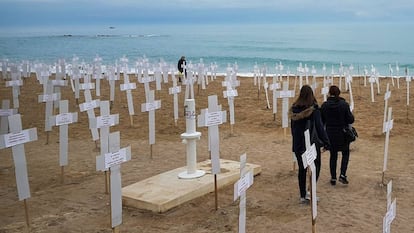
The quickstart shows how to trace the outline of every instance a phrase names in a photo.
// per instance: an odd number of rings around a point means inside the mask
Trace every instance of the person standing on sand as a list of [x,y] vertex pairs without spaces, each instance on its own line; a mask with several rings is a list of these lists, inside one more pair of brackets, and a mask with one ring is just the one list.
[[[183,65],[184,66],[186,65],[186,61],[185,56],[181,56],[181,57],[178,62],[177,66],[179,73],[179,82],[182,82],[183,73],[184,73],[184,69]],[[184,77],[186,77],[186,73],[186,69],[185,71],[185,74],[183,75],[185,75]]]
[[339,181],[344,184],[349,184],[346,174],[349,160],[350,152],[349,148],[350,142],[345,141],[344,133],[343,132],[343,128],[354,122],[354,117],[350,109],[349,105],[344,98],[340,97],[340,89],[334,85],[329,88],[329,96],[326,101],[321,105],[322,120],[326,128],[329,139],[331,143],[330,152],[330,163],[331,185],[336,185],[337,176],[336,175],[338,152],[342,151],[342,156]]
[[310,198],[306,191],[306,168],[303,167],[302,155],[306,150],[305,139],[304,132],[309,128],[313,129],[306,123],[311,122],[314,124],[319,138],[323,143],[323,145],[316,145],[317,156],[315,160],[316,172],[316,179],[318,180],[321,167],[321,147],[323,147],[322,152],[329,149],[330,145],[328,136],[323,126],[320,111],[315,97],[314,96],[312,89],[309,85],[304,85],[300,91],[300,95],[292,105],[290,112],[291,122],[292,144],[292,149],[295,154],[298,164],[299,169],[298,174],[298,179],[300,194],[300,202],[304,203],[308,202]]

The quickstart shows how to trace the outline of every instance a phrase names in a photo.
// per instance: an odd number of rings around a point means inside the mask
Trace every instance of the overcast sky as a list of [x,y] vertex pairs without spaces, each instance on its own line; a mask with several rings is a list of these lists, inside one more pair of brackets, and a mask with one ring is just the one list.
[[88,0],[0,0],[0,26],[4,27],[25,26],[36,26],[94,24],[114,25],[127,24],[172,23],[233,23],[237,22],[252,23],[276,23],[329,22],[414,22],[414,0],[286,0]]

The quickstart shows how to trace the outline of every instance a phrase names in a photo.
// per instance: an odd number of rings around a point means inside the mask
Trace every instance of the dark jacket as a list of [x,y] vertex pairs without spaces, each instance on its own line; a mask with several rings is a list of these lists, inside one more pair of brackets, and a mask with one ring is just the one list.
[[292,106],[290,113],[291,115],[291,132],[293,137],[292,141],[292,150],[297,154],[301,154],[306,151],[305,138],[304,133],[307,128],[307,121],[315,122],[315,127],[318,133],[319,138],[325,143],[322,145],[325,149],[329,149],[330,142],[327,134],[324,128],[321,120],[321,116],[319,108],[317,104],[310,107],[296,106]]
[[184,59],[180,59],[178,62],[177,67],[179,71],[179,72],[183,73],[184,70],[183,69],[182,65],[184,64],[185,65],[186,64],[186,60]]
[[327,101],[322,104],[321,108],[322,120],[326,128],[326,131],[329,137],[331,145],[331,149],[335,151],[349,150],[349,143],[345,142],[343,132],[343,128],[349,124],[352,124],[354,121],[354,117],[351,111],[348,103],[343,98],[339,97],[328,97]]

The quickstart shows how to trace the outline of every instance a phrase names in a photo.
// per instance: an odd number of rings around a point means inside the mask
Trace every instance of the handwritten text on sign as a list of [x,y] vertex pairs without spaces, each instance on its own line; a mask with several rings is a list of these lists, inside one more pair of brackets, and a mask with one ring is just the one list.
[[160,108],[161,104],[159,100],[157,101],[155,101],[151,103],[145,103],[145,110],[148,111],[153,111],[159,108]]
[[15,111],[12,109],[0,109],[0,116],[9,116],[13,115]]
[[72,113],[61,113],[63,114],[56,115],[56,126],[64,125],[73,123],[73,120]]
[[42,101],[44,102],[55,101],[59,99],[60,97],[61,96],[57,93],[53,93],[55,94],[47,95],[43,95],[42,97]]
[[280,91],[279,94],[279,98],[288,98],[293,97],[292,91]]
[[123,91],[127,90],[136,89],[136,83],[128,83],[124,84],[121,84],[120,86],[120,90]]
[[104,161],[105,159],[105,168],[107,169],[115,165],[117,165],[127,161],[126,159],[127,149],[128,148],[124,148],[116,152],[110,153],[106,153],[105,156]]
[[30,141],[29,131],[28,130],[24,130],[18,133],[13,133],[5,134],[4,136],[6,148],[21,144],[25,143]]
[[169,90],[169,94],[177,94],[181,92],[181,86],[177,86],[175,87],[171,87]]

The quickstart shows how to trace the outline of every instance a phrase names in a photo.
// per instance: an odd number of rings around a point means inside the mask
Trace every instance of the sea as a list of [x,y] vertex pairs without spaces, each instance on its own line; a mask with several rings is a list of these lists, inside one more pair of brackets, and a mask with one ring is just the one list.
[[338,72],[340,67],[353,67],[352,73],[356,75],[371,71],[373,67],[382,75],[398,74],[403,75],[414,68],[414,23],[322,23],[280,24],[185,24],[113,25],[14,28],[0,30],[0,61],[5,60],[12,62],[29,61],[35,63],[53,64],[59,59],[65,59],[69,64],[75,56],[87,63],[92,63],[97,56],[102,59],[101,64],[113,65],[123,57],[127,58],[131,67],[135,62],[146,58],[153,64],[163,61],[175,65],[181,56],[186,56],[187,61],[194,64],[202,62],[208,67],[215,63],[219,72],[224,72],[228,66],[237,66],[240,73],[252,73],[256,67],[266,68],[268,74],[273,73],[283,65],[283,73],[296,73],[300,65],[319,74]]

